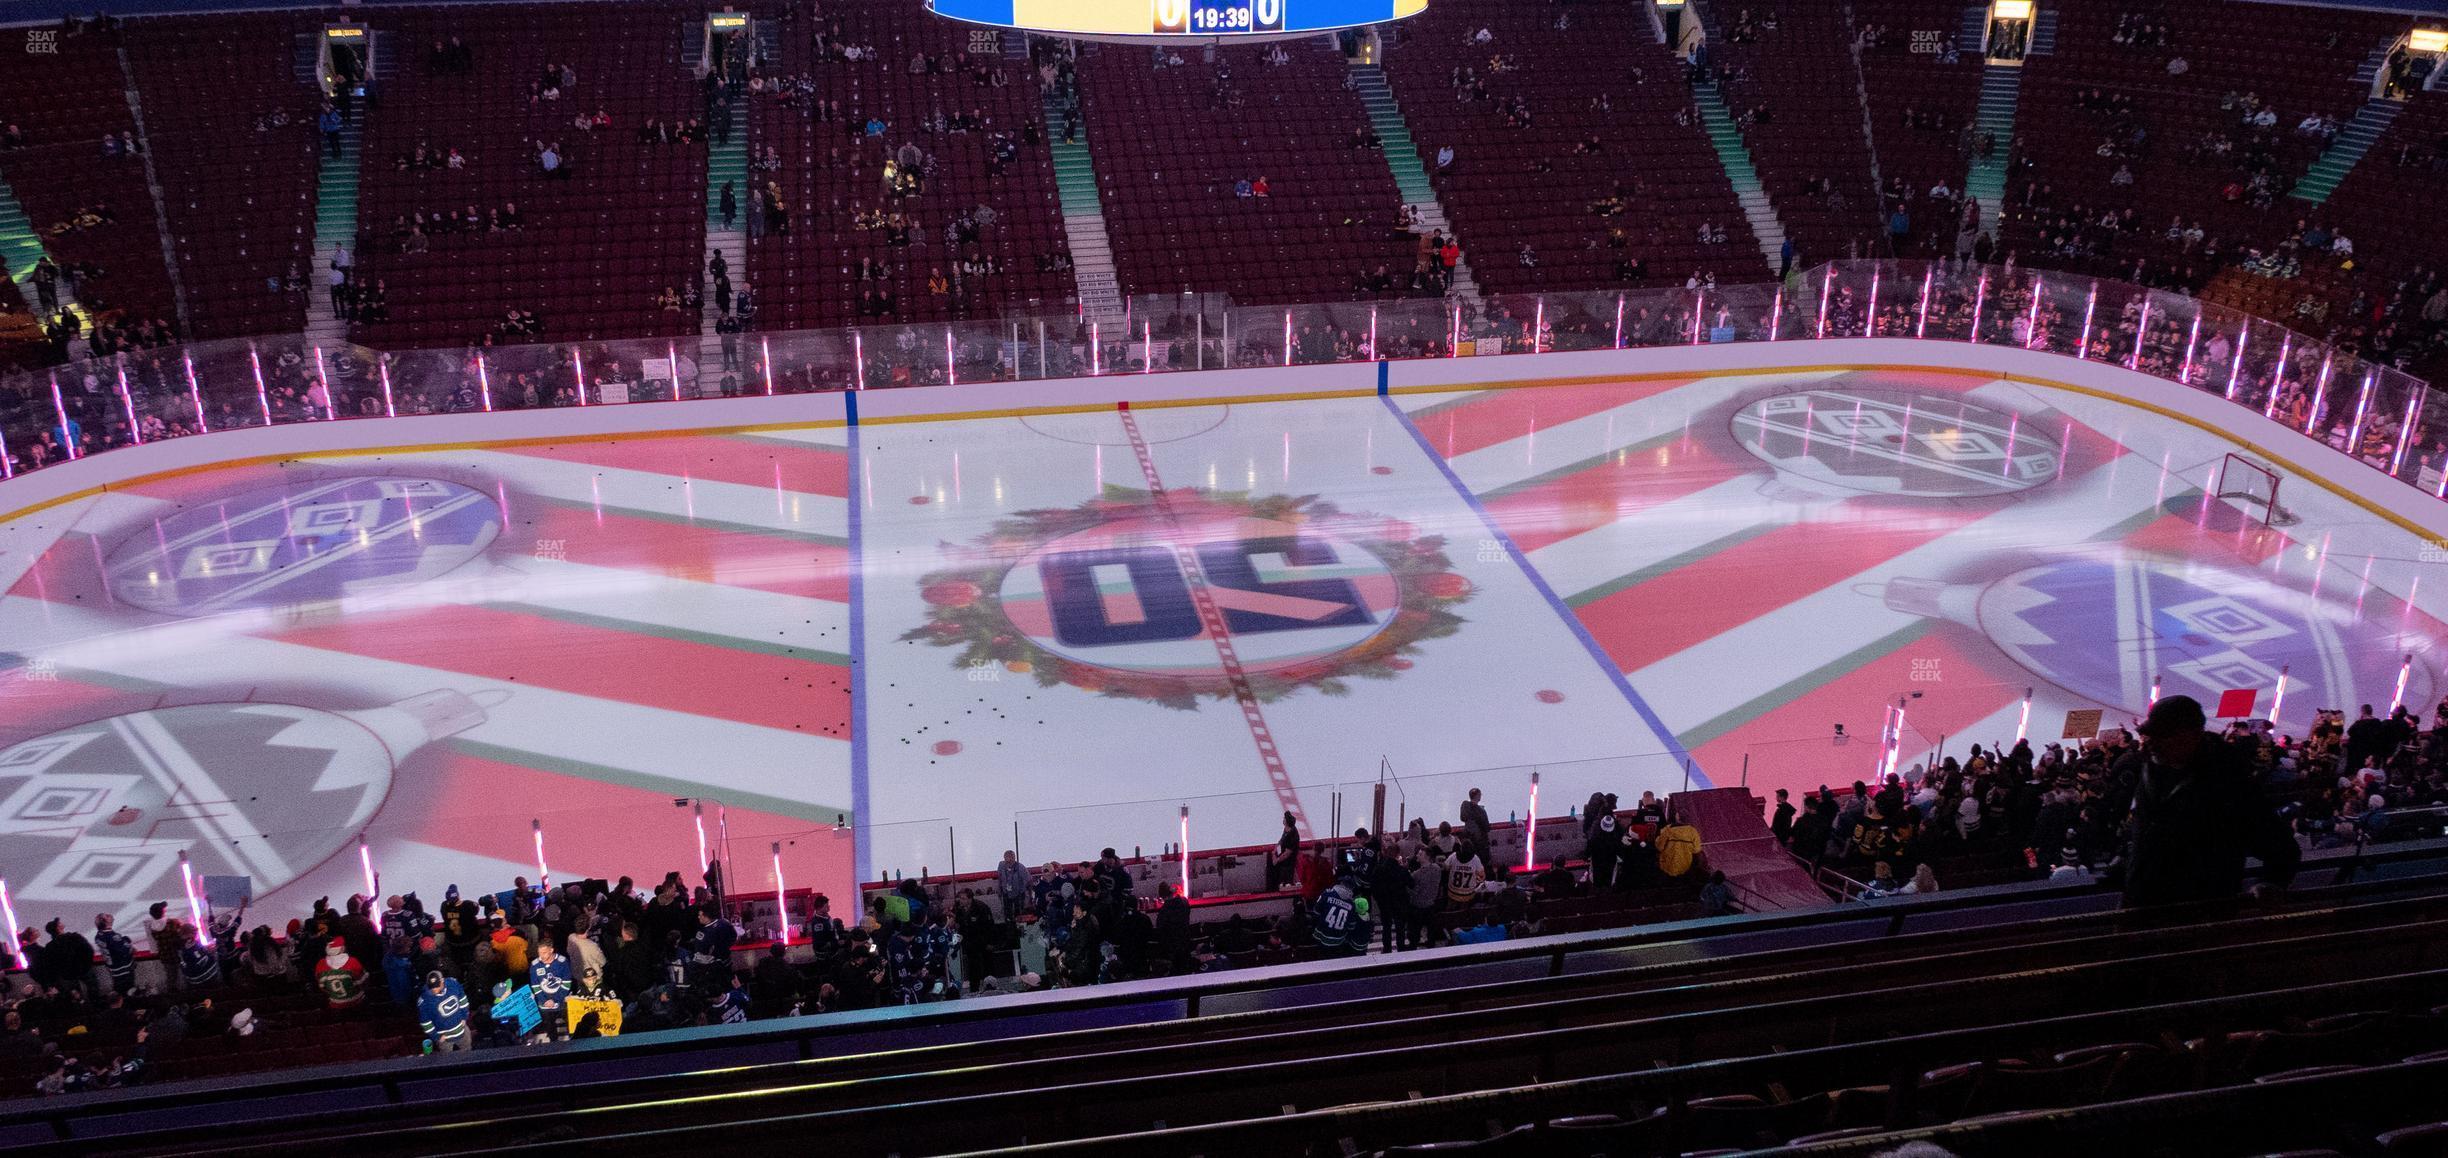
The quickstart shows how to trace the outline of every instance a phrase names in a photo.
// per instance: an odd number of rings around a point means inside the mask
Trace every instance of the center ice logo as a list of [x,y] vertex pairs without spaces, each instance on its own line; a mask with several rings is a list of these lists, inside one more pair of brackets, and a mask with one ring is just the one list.
[[1169,491],[1170,518],[1141,491],[1112,487],[1105,497],[1068,509],[1022,512],[955,554],[961,566],[921,578],[930,621],[902,638],[959,649],[954,668],[1029,673],[1040,686],[1069,685],[1117,698],[1137,698],[1189,710],[1200,698],[1229,699],[1235,673],[1263,700],[1276,700],[1306,685],[1340,695],[1349,677],[1390,678],[1411,667],[1421,641],[1451,634],[1463,621],[1449,609],[1471,598],[1472,583],[1451,571],[1443,540],[1398,521],[1347,514],[1314,497]]

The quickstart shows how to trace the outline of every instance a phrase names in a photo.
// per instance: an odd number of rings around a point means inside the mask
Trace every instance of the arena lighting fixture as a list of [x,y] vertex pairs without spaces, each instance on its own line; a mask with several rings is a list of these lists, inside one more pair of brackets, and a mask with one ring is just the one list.
[[266,427],[272,425],[272,413],[269,406],[268,395],[261,366],[259,353],[254,344],[250,343],[249,352],[250,364],[259,401],[259,407]]
[[951,385],[957,385],[956,350],[954,334],[947,325],[945,332],[945,340],[947,383]]
[[1368,358],[1373,361],[1378,359],[1378,307],[1372,306],[1370,310],[1370,323],[1367,353]]
[[123,358],[116,367],[117,388],[133,445],[141,445],[143,441],[127,380]]
[[2097,296],[2097,284],[2095,279],[2087,295],[2084,317],[2078,341],[2077,355],[2078,359],[2088,360],[2088,340],[2092,332]]
[[1293,319],[1291,311],[1287,309],[1284,313],[1283,342],[1283,360],[1282,365],[1288,367],[1293,364],[1292,356],[1293,352]]
[[2395,478],[2401,470],[2407,449],[2412,441],[2422,402],[2422,392],[2417,390],[2409,400],[2404,421],[2399,429],[2396,447],[2392,454],[2388,472]]
[[1865,315],[1864,337],[1875,337],[1878,322],[1877,310],[1881,278],[1881,270],[1874,264],[1872,279],[1869,290]]
[[1831,262],[1823,279],[1823,285],[1818,306],[1817,320],[1814,335],[1814,339],[1824,339],[1826,335],[1826,320],[1832,294],[1832,288],[1834,269]]
[[1535,864],[1536,825],[1538,818],[1538,799],[1540,780],[1539,772],[1534,769],[1531,773],[1528,809],[1524,826],[1525,846],[1525,857],[1522,868],[1525,873],[1531,871]]
[[573,345],[572,356],[573,368],[579,403],[582,407],[589,405],[588,392],[581,352]]
[[1152,323],[1143,318],[1143,345],[1142,374],[1152,372]]
[[1541,296],[1534,300],[1534,319],[1532,335],[1532,353],[1541,352],[1542,338],[1544,331],[1544,298]]
[[2396,681],[2392,704],[2392,714],[2404,706],[2405,694],[2410,674],[2412,657],[2409,652],[2403,656],[2400,672]]
[[58,431],[64,444],[69,460],[73,461],[81,456],[78,449],[75,438],[71,436],[69,421],[55,371],[49,374],[50,391],[54,402],[56,416],[59,424]]
[[480,388],[480,403],[483,411],[488,412],[493,411],[492,398],[489,385],[489,371],[486,357],[480,349],[476,359]]
[[203,903],[197,890],[192,867],[185,852],[181,851],[178,855],[179,870],[181,875],[183,892],[190,907],[191,919],[200,936],[206,928]]
[[[855,388],[861,390],[865,389],[865,370],[863,354],[863,333],[854,330],[854,350]],[[770,361],[768,356],[768,380],[769,392],[771,387]]]
[[323,390],[327,420],[336,420],[336,406],[331,385],[331,381],[326,370],[322,347],[318,343],[314,348],[317,380]]
[[774,384],[770,351],[770,338],[761,336],[760,343],[762,366],[766,396],[774,395]]
[[1925,271],[1925,275],[1919,301],[1918,318],[1915,335],[1916,339],[1925,337],[1928,318],[1930,298],[1934,279],[1934,267]]
[[2039,312],[2045,286],[2044,279],[2035,279],[2033,286],[2027,319],[2025,349],[2031,349],[2036,347],[2039,335]]
[[2163,674],[2154,674],[2150,692],[2149,704],[2155,705],[2162,697]]
[[2234,399],[2240,379],[2240,372],[2249,334],[2249,321],[2239,324],[2229,379],[2223,396],[2230,401]]
[[2282,665],[2276,681],[2275,692],[2272,706],[2268,719],[2274,727],[2279,720],[2287,687],[2289,665]]
[[2291,332],[2282,339],[2282,344],[2273,371],[2273,376],[2267,394],[2264,413],[2265,418],[2274,418],[2275,410],[2284,385],[2284,379],[2291,350]]
[[[2333,368],[2333,355],[2325,356],[2317,378],[2313,402],[2308,415],[2305,431],[2307,435],[2313,434],[2325,412],[2328,386]],[[2356,421],[2358,426],[2361,418],[2359,409]],[[2349,454],[2353,452],[2349,443]]]
[[2138,371],[2140,357],[2147,342],[2148,328],[2150,321],[2150,302],[2146,292],[2143,299],[2134,347],[2127,361],[2127,368]]
[[209,427],[200,394],[200,385],[191,356],[182,351],[182,359],[186,377],[190,387],[191,401],[195,414],[199,433],[209,433]]
[[1192,868],[1189,838],[1189,810],[1186,803],[1180,806],[1179,818],[1181,873],[1180,890],[1185,901],[1189,898],[1191,891]]
[[1977,283],[1974,310],[1970,332],[1967,340],[1976,344],[1979,340],[1980,328],[1985,305],[1988,276],[1984,270]]
[[1459,347],[1461,331],[1461,306],[1457,300],[1452,312],[1452,321],[1449,336],[1449,357],[1460,357]]
[[1905,733],[1906,705],[1901,699],[1896,707],[1894,735],[1885,761],[1885,775],[1894,775],[1899,760],[1901,748]]
[[2435,497],[2448,499],[2448,460],[2444,460],[2440,471],[2441,479],[2435,491]]
[[1695,290],[1694,297],[1691,344],[1696,345],[1700,344],[1704,324],[1705,302],[1705,291]]
[[1993,17],[2002,20],[2026,20],[2031,17],[2033,9],[2032,0],[1996,0],[1993,7]]
[[0,878],[0,917],[4,917],[7,923],[7,937],[9,949],[16,968],[21,971],[29,969],[29,962],[19,939],[20,927],[9,896],[5,880]]
[[1686,0],[1654,0],[1656,7],[1662,10],[1678,10],[1684,8]]
[[549,887],[550,876],[545,855],[544,840],[540,819],[533,819],[531,822],[534,848],[539,875],[539,883]]
[[787,888],[781,858],[781,842],[772,842],[773,871],[777,898],[777,907],[779,926],[779,940],[785,946],[789,945],[791,932],[787,901]]
[[2347,445],[2348,454],[2360,457],[2361,436],[2375,383],[2375,372],[2367,370],[2359,395],[2354,417],[2351,422]]
[[2027,734],[2033,698],[2034,689],[2028,686],[2022,700],[2015,739],[2018,744],[2024,741]]
[[[1778,340],[1781,323],[1782,303],[1782,285],[1776,290],[1772,303],[1772,313],[1771,324],[1768,334],[1768,341],[1774,341]],[[1619,298],[1619,316],[1620,318],[1621,303]],[[1620,321],[1619,323],[1619,345],[1620,343]]]
[[1625,309],[1625,297],[1619,293],[1615,311],[1613,348],[1620,350],[1623,346],[1623,321]]
[[1101,337],[1099,324],[1092,321],[1091,326],[1091,368],[1092,376],[1101,375]]
[[2197,313],[2190,326],[2185,357],[2180,373],[2180,382],[2190,385],[2202,318]]
[[357,842],[363,880],[370,905],[379,892],[379,878],[371,862],[370,850],[365,837],[361,834]]
[[681,400],[681,383],[675,343],[667,340],[667,357],[670,368],[674,400]]
[[386,416],[393,417],[397,415],[394,396],[388,370],[388,357],[378,356],[379,379],[383,393]]
[[2409,33],[2407,47],[2410,51],[2428,53],[2448,53],[2448,29],[2429,28],[2431,29],[2414,29]]

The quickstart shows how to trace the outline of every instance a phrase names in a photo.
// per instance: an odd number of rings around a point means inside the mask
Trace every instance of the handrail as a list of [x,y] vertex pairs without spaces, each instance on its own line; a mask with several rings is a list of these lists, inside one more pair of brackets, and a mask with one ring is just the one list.
[[2413,455],[2408,430],[2448,433],[2448,405],[2434,405],[2429,384],[2263,319],[2178,294],[2107,279],[1947,262],[1850,260],[1825,264],[1784,284],[1491,296],[1477,312],[1429,299],[1236,308],[1204,298],[1142,310],[1120,334],[1075,316],[739,334],[731,370],[694,366],[679,339],[645,338],[515,346],[385,351],[293,335],[188,343],[0,377],[0,479],[12,474],[11,456],[31,467],[37,444],[72,434],[102,450],[195,433],[332,419],[1099,376],[1179,370],[1334,364],[1500,353],[1546,353],[1840,337],[1888,337],[2012,346],[2107,362],[2206,391],[2274,418],[2283,415],[2391,476],[2417,482],[2438,471],[2431,493],[2448,490],[2448,470]]

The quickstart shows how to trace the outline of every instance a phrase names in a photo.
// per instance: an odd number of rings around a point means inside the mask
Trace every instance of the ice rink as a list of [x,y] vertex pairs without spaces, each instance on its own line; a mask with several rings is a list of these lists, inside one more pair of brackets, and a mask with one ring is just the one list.
[[737,889],[771,888],[776,844],[787,883],[845,889],[854,874],[985,869],[1009,847],[1033,864],[1178,841],[1202,848],[1268,843],[1289,810],[1313,833],[1361,824],[1381,780],[1391,815],[1446,819],[1473,786],[1495,814],[1560,811],[1589,797],[1714,783],[1800,789],[1872,776],[1900,704],[1899,767],[1984,745],[2059,737],[2071,710],[2098,708],[2112,727],[2164,692],[2257,689],[2263,714],[2286,672],[2281,730],[2301,730],[2317,708],[2439,699],[2437,547],[2309,477],[2283,476],[2276,527],[2248,504],[2201,501],[2233,445],[2193,425],[2090,394],[1953,373],[1854,371],[1715,375],[1456,392],[457,449],[215,469],[101,494],[0,525],[0,866],[22,916],[135,910],[179,894],[179,852],[198,876],[246,875],[268,915],[361,890],[370,864],[387,891],[498,888],[545,857],[554,876],[655,876],[727,849]]

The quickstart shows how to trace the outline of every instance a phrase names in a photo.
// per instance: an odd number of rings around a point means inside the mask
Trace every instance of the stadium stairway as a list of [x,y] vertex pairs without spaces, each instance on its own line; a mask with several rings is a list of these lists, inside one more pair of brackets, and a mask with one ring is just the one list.
[[[0,261],[5,261],[7,274],[17,285],[28,308],[40,311],[38,294],[29,274],[45,254],[39,233],[4,177],[0,177]],[[58,305],[91,322],[85,311],[75,303],[70,283],[63,277],[56,288]],[[71,357],[85,357],[85,341],[81,336],[71,348]]]
[[1822,907],[1831,903],[1829,895],[1815,884],[1810,873],[1776,841],[1762,818],[1760,802],[1743,787],[1690,790],[1673,794],[1674,814],[1687,820],[1699,831],[1710,869],[1724,872],[1744,910],[1754,912]]
[[1052,157],[1060,204],[1083,316],[1089,321],[1110,325],[1122,324],[1127,317],[1113,257],[1112,245],[1103,213],[1084,118],[1074,140],[1066,142],[1062,130],[1070,105],[1051,92],[1044,97],[1046,136]]
[[[729,140],[708,145],[706,191],[706,249],[723,256],[735,296],[744,283],[749,269],[745,225],[750,184],[747,110],[745,102],[737,102],[729,109]],[[722,316],[712,291],[712,276],[706,272],[709,255],[700,258],[699,274],[705,288],[700,327],[702,338],[696,360],[701,378],[722,365],[722,337],[715,326]],[[721,218],[721,195],[726,183],[734,189],[739,211],[727,226]],[[708,394],[701,382],[699,394]]]
[[1691,87],[1700,112],[1703,126],[1740,203],[1769,270],[1780,268],[1786,232],[1763,186],[1734,117],[1713,79],[1695,79]]
[[[371,115],[371,108],[362,101],[342,129],[340,154],[334,157],[319,139],[313,258],[308,271],[307,336],[310,340],[346,341],[349,324],[333,312],[328,280],[330,258],[336,246],[347,246],[354,256],[357,246],[360,169],[364,117]],[[321,89],[319,46],[312,34],[300,33],[294,70],[299,83]],[[379,35],[374,41],[369,68],[376,82],[387,72],[389,44]]]
[[117,50],[116,55],[124,83],[123,94],[130,111],[134,130],[141,145],[139,156],[153,208],[166,276],[170,285],[177,323],[181,332],[192,332],[186,292],[181,278],[166,206],[167,202],[155,165],[155,153],[147,130],[144,109],[126,49],[123,45]]
[[1980,207],[1979,229],[1994,230],[2000,218],[2019,102],[2021,71],[2016,65],[1989,64],[1984,68],[1980,98],[1975,121],[1976,129],[1994,142],[1986,157],[1975,152],[1965,183],[1965,191]]
[[[1383,147],[1382,151],[1405,203],[1416,211],[1418,222],[1411,231],[1418,234],[1441,233],[1449,237],[1455,236],[1429,177],[1427,162],[1413,139],[1381,65],[1352,63],[1353,82]],[[1480,294],[1466,258],[1457,262],[1450,292],[1475,307],[1480,304]]]
[[2396,120],[2403,109],[2402,103],[2392,99],[2373,98],[2360,107],[2290,193],[2291,197],[2315,205],[2323,204],[2336,190],[2347,175]]

